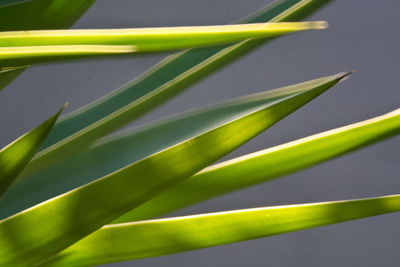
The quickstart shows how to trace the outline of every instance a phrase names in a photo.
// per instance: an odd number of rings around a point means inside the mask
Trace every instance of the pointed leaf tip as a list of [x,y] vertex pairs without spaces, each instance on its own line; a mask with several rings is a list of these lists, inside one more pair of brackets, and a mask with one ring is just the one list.
[[2,149],[0,151],[0,197],[4,194],[32,158],[36,153],[47,136],[60,114],[64,108],[63,106],[59,111],[36,128],[27,133]]

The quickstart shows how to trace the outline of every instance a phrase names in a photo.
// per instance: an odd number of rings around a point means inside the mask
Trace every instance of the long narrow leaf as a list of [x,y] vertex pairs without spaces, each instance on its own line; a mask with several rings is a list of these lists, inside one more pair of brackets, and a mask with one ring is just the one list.
[[13,182],[17,176],[31,159],[38,150],[57,119],[62,110],[62,109],[39,126],[31,131],[25,134],[16,140],[0,150],[0,199],[5,192]]
[[284,23],[273,23],[214,26],[182,27],[149,28],[133,29],[77,30],[31,31],[0,32],[0,67],[8,67],[26,65],[41,62],[102,55],[123,54],[164,51],[223,44],[240,41],[251,38],[257,39],[261,38],[274,37],[294,32],[312,29],[322,29],[326,27],[326,22],[288,22]]
[[[293,111],[311,100],[329,88],[329,86],[320,86],[315,88],[303,89],[286,97],[249,110],[230,122],[226,122],[196,136],[148,157],[86,185],[49,200],[15,215],[0,221],[0,265],[9,266],[30,266],[39,264],[53,257],[64,249],[156,195],[187,178],[222,157],[258,134]],[[339,81],[346,74],[336,77]],[[332,86],[337,81],[331,81]]]
[[328,225],[388,213],[400,211],[400,195],[353,200],[339,201],[249,209],[172,218],[106,226],[84,239],[70,247],[58,255],[45,266],[88,266],[164,255],[248,240]]
[[[55,164],[86,148],[96,140],[110,133],[132,121],[134,119],[144,111],[149,105],[153,105],[160,101],[164,101],[168,96],[168,92],[166,96],[164,93],[147,96],[146,100],[140,104],[133,102],[121,108],[107,116],[95,122],[88,127],[81,130],[53,145],[41,151],[38,154],[27,167],[21,177],[26,177],[35,173],[53,164]],[[268,30],[256,29],[255,32],[260,31],[264,34],[268,33]],[[247,34],[240,35],[239,37],[244,39]],[[245,25],[241,25],[247,28],[252,26]],[[231,34],[228,30],[227,35]],[[250,35],[254,35],[253,31]],[[261,26],[264,27],[269,28],[266,26]]]
[[234,191],[238,190],[282,176],[319,163],[399,134],[400,130],[400,108],[390,113],[378,117],[325,132],[274,147],[247,155],[212,166],[204,170],[162,194],[161,194],[121,217],[115,222],[126,222],[154,218],[176,210],[185,207]]
[[[20,1],[16,4],[4,6],[0,6],[0,31],[23,30],[52,29],[69,28],[96,0],[76,0],[72,1],[68,0],[33,0],[29,1]],[[7,84],[17,77],[24,70],[20,69],[16,71],[8,73],[7,77],[0,76],[0,90],[4,88]],[[8,3],[17,1],[9,0]]]
[[331,86],[345,74],[340,74],[317,79],[311,81],[236,99],[175,116],[120,134],[101,140],[92,147],[58,164],[22,181],[11,188],[9,192],[0,203],[0,219],[8,216],[53,197],[83,185],[115,171],[143,158],[194,137],[219,125],[235,119],[241,114],[287,97],[302,91],[314,88]]
[[[112,93],[62,118],[55,126],[44,146],[46,148],[91,125],[119,110],[129,105],[133,111],[130,117],[132,121],[165,102],[198,81],[252,50],[273,39],[273,37],[266,40],[248,40],[235,45],[226,45],[208,48],[191,49],[167,58],[139,77]],[[332,0],[280,0],[262,9],[250,17],[242,19],[239,23],[250,23],[296,21],[303,19]]]

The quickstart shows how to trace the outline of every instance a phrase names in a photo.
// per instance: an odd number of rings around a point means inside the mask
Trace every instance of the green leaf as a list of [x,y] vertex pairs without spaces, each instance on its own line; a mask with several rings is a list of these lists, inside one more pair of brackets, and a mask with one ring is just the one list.
[[323,226],[393,212],[400,211],[400,195],[394,195],[381,197],[352,200],[269,207],[230,211],[165,219],[144,221],[106,226],[60,253],[45,266],[88,266],[158,256],[237,242]]
[[163,191],[191,176],[197,172],[235,149],[290,113],[311,100],[326,90],[347,74],[339,75],[328,84],[310,88],[301,87],[284,90],[288,95],[275,101],[266,103],[239,113],[237,117],[227,122],[223,122],[206,131],[200,133],[196,136],[163,150],[88,184],[61,195],[0,221],[0,265],[9,266],[30,266],[42,263],[74,243]]
[[0,8],[11,5],[18,4],[25,2],[31,1],[33,0],[1,0],[0,4]]
[[29,67],[27,66],[25,67],[9,68],[1,69],[0,67],[0,91],[16,78],[19,75],[27,68]]
[[256,108],[281,100],[298,92],[320,88],[328,88],[338,81],[345,74],[339,74],[318,79],[295,85],[250,96],[246,96],[233,100],[167,118],[151,124],[100,140],[92,147],[75,155],[69,159],[36,174],[15,184],[0,203],[0,219],[9,216],[55,196],[61,194],[118,170],[133,162],[140,160],[154,153],[161,151],[186,140],[194,137],[217,126],[235,119],[242,114]]
[[62,109],[39,126],[31,131],[25,134],[16,140],[0,150],[0,199],[21,171],[31,159],[38,150],[63,109]]
[[[30,1],[20,1],[16,4],[4,6],[0,6],[0,31],[21,30],[54,29],[70,27],[96,0],[75,0],[72,2],[69,0],[32,0]],[[7,78],[0,74],[0,90],[6,86],[21,73],[23,72],[23,69],[18,69],[20,70],[8,73]],[[18,0],[5,0],[6,3],[16,2]]]
[[[72,2],[69,0],[31,0],[29,1],[19,1],[21,3],[5,6],[0,6],[0,31],[36,30],[41,29],[52,29],[69,28],[96,0],[75,0]],[[18,1],[19,0],[6,0],[6,3]]]
[[[22,178],[34,174],[43,169],[53,164],[55,164],[86,148],[96,140],[106,135],[127,124],[145,111],[151,105],[156,105],[159,101],[163,101],[170,97],[168,93],[164,92],[156,95],[148,95],[144,101],[139,104],[135,102],[128,104],[107,116],[95,122],[89,126],[77,132],[55,144],[42,150],[38,154],[27,167],[21,176]],[[248,32],[252,37],[257,32],[261,31],[261,35],[269,34],[269,32],[267,24],[261,24],[262,26],[241,25],[231,26],[225,26],[221,28],[228,27],[238,27],[253,28],[253,26],[257,28]],[[250,36],[244,30],[243,34],[237,35],[241,38],[246,38]],[[230,36],[231,30],[226,33]],[[211,39],[206,33],[207,39]],[[270,26],[273,28],[276,26]]]
[[350,152],[396,135],[400,134],[400,108],[390,113],[364,121],[321,133],[247,155],[212,166],[202,171],[167,191],[159,195],[116,220],[115,223],[134,221],[154,218],[185,207],[234,191],[274,179]]
[[299,31],[314,29],[322,29],[326,27],[326,22],[286,22],[284,23],[263,23],[217,26],[177,27],[128,29],[78,30],[26,31],[0,32],[0,67],[21,66],[41,62],[103,55],[126,54],[164,51],[229,43],[240,41],[251,38],[259,39],[260,38],[273,37]]
[[[240,57],[274,38],[258,40],[248,40],[231,46],[225,45],[208,48],[191,49],[167,58],[139,77],[119,89],[92,103],[64,117],[57,123],[42,148],[48,147],[87,127],[92,127],[96,122],[109,116],[128,105],[132,108],[133,112],[130,117],[130,121],[136,119],[165,102],[198,81]],[[332,0],[281,0],[269,5],[250,17],[242,19],[239,23],[250,23],[296,21],[301,20]]]

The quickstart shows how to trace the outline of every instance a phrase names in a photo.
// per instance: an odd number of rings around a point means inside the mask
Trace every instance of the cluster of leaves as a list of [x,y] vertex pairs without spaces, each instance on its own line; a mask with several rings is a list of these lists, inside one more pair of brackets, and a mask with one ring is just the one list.
[[[288,33],[304,30],[325,28],[325,22],[297,22],[327,4],[330,0],[280,0],[241,20],[239,24],[222,26],[104,30],[55,30],[68,27],[88,9],[94,0],[69,1],[65,0],[6,0],[0,2],[0,87],[4,87],[32,64],[50,61],[109,55],[184,49],[188,49],[164,60],[138,78],[99,100],[58,119],[62,109],[42,124],[7,146],[0,151],[0,264],[6,266],[84,266],[163,255],[257,238],[351,220],[400,210],[400,195],[354,200],[250,209],[163,219],[154,218],[196,203],[256,184],[271,180],[363,147],[398,134],[400,130],[400,110],[371,119],[308,137],[214,165],[212,164],[347,77],[351,73],[341,73],[273,90],[228,101],[171,117],[117,134],[111,133],[152,110],[208,75],[261,45]],[[23,19],[15,20],[16,14]]]

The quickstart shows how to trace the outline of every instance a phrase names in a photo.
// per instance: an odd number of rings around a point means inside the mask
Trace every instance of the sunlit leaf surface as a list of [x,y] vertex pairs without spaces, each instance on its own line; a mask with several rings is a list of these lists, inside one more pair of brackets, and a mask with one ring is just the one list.
[[273,37],[303,30],[316,29],[322,29],[326,27],[326,22],[287,22],[285,23],[273,23],[212,26],[174,27],[129,29],[80,30],[24,31],[0,32],[0,67],[9,67],[25,65],[41,62],[104,55],[166,51],[236,42],[251,38],[262,38]]
[[[275,38],[267,38],[269,39],[249,40],[231,46],[225,45],[208,48],[191,49],[167,58],[137,78],[112,93],[62,118],[55,126],[45,143],[44,149],[87,127],[127,106],[135,110],[130,116],[131,120],[135,119],[150,111],[189,87],[191,85],[265,43]],[[297,21],[303,19],[332,0],[281,0],[267,6],[249,17],[238,21],[242,23],[278,22],[285,21]]]
[[[127,124],[141,114],[143,114],[143,111],[149,108],[149,104],[153,106],[169,97],[168,93],[165,92],[157,95],[149,95],[148,98],[139,104],[135,102],[129,104],[121,108],[80,131],[41,151],[32,161],[22,175],[24,177],[31,175],[51,165],[59,162],[87,147],[96,140],[106,135]],[[264,31],[264,27],[268,28],[265,23],[260,25],[263,25],[260,31],[257,25],[255,32],[262,31],[264,35],[268,30]],[[245,28],[253,26],[247,25],[239,25],[231,27],[239,27],[244,26]],[[247,34],[243,35],[239,34],[240,38],[244,38]],[[228,31],[227,34],[231,35],[233,31]],[[229,27],[230,26],[225,26],[221,28]],[[254,32],[249,35],[254,35]],[[208,37],[205,39],[212,39]]]
[[86,266],[151,257],[220,245],[264,237],[352,220],[393,212],[400,211],[400,195],[392,195],[392,196],[342,201],[280,206],[223,212],[158,220],[142,221],[134,223],[112,225],[104,227],[64,251],[54,258],[47,266]]
[[190,205],[237,190],[241,189],[279,177],[319,163],[399,134],[400,130],[400,109],[390,113],[371,119],[325,132],[250,154],[209,167],[171,189],[147,202],[118,219],[116,222],[126,222],[147,219],[151,219]]
[[[53,29],[66,28],[70,27],[96,0],[76,0],[72,1],[68,0],[32,0],[28,1],[8,0],[0,1],[0,31],[23,30]],[[20,69],[16,71],[8,73],[7,76],[0,75],[0,90],[4,88],[10,82],[18,76],[24,70]],[[17,3],[12,5],[4,5],[12,2]]]
[[31,159],[40,147],[49,132],[57,119],[62,110],[60,111],[47,120],[39,126],[31,131],[25,134],[16,140],[0,150],[0,198],[5,193],[8,188],[13,182],[22,170]]
[[45,261],[79,240],[165,190],[189,177],[227,154],[323,92],[348,74],[344,73],[327,79],[327,83],[309,88],[302,86],[287,88],[279,92],[285,92],[287,96],[254,108],[241,112],[238,117],[232,120],[215,126],[195,136],[143,159],[84,186],[78,188],[0,221],[0,265],[11,266],[31,266]]
[[21,181],[11,188],[9,192],[0,203],[0,217],[3,218],[70,190],[83,185],[126,166],[145,157],[196,136],[226,122],[236,119],[243,113],[283,99],[298,92],[320,88],[327,88],[337,82],[344,74],[326,77],[295,85],[250,96],[246,96],[172,117],[135,129],[101,140],[91,148],[77,155],[37,174]]

